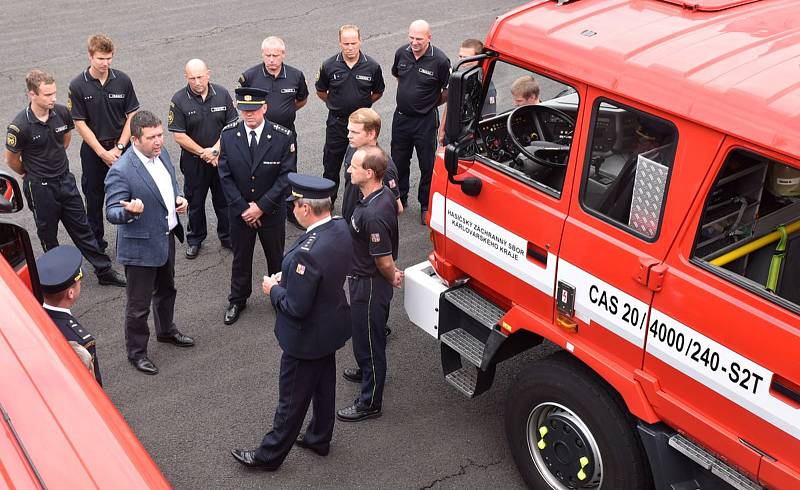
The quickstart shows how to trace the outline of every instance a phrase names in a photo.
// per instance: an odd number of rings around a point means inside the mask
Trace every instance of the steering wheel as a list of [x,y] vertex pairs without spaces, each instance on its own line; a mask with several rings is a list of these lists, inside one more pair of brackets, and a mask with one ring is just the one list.
[[574,133],[575,121],[572,117],[562,111],[548,106],[538,105],[524,105],[518,107],[511,112],[507,119],[507,133],[513,143],[522,154],[537,164],[554,168],[565,168],[570,146],[543,140],[533,141],[527,146],[522,144],[514,131],[514,119],[518,115],[527,120],[537,121],[541,127],[541,117],[547,114],[554,115],[570,124],[570,131]]

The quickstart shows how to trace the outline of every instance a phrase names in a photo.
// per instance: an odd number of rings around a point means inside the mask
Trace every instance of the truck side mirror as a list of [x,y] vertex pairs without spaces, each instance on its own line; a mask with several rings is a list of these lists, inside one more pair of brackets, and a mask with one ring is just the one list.
[[3,172],[0,172],[0,213],[15,213],[22,210],[24,206],[21,189],[15,178],[12,176]]
[[[482,92],[482,68],[477,65],[462,71],[454,71],[450,77],[447,101],[447,116],[445,124],[445,133],[448,142],[456,142],[467,134],[474,131],[479,118]],[[480,56],[485,59],[485,54]]]

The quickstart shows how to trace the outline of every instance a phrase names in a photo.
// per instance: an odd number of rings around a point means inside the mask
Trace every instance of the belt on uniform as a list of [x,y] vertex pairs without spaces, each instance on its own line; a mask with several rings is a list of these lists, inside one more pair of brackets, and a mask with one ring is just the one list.
[[429,116],[433,110],[426,113],[418,114],[420,113],[411,113],[403,112],[398,110],[397,113],[402,116],[418,118]]
[[25,178],[31,182],[52,182],[59,181],[69,174],[69,169],[62,174],[58,176],[52,177],[41,177],[33,175],[26,173]]
[[337,119],[342,120],[349,118],[349,114],[346,114],[342,112],[339,112],[329,111],[329,115]]
[[346,275],[347,279],[354,280],[374,279],[380,277],[380,273],[375,275]]

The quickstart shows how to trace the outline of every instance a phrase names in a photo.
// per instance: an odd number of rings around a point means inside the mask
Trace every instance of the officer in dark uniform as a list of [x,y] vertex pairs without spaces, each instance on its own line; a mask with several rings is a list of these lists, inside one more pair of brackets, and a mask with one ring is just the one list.
[[264,115],[268,108],[265,91],[258,88],[236,88],[236,98],[242,121],[225,127],[220,138],[221,147],[218,169],[221,182],[229,207],[230,231],[234,255],[232,267],[231,288],[228,307],[225,312],[224,323],[229,325],[236,322],[252,290],[252,259],[256,235],[259,239],[267,260],[269,274],[277,273],[280,269],[284,250],[286,209],[284,203],[288,186],[287,175],[296,170],[296,150],[294,133],[285,127],[265,119]]
[[329,112],[326,124],[326,138],[323,153],[323,176],[335,182],[335,188],[332,196],[334,203],[338,193],[339,181],[343,158],[348,147],[347,129],[348,117],[354,111],[360,108],[368,108],[382,96],[385,86],[381,68],[376,61],[368,57],[360,51],[361,41],[359,28],[354,25],[343,25],[339,30],[339,43],[342,51],[324,61],[318,73],[315,87],[319,98],[326,102]]
[[89,223],[100,247],[103,251],[107,246],[104,236],[103,205],[104,201],[104,180],[109,168],[122,154],[130,142],[130,119],[140,106],[130,78],[124,73],[110,68],[114,52],[113,40],[104,35],[94,35],[88,39],[88,53],[90,66],[70,82],[68,106],[78,132],[83,140],[80,152],[82,172],[81,186],[86,202],[86,210]]
[[[361,393],[352,405],[337,411],[337,418],[342,421],[355,422],[381,415],[383,390],[387,371],[385,329],[388,321],[390,301],[393,295],[393,287],[400,287],[404,275],[395,265],[398,249],[399,234],[395,198],[389,189],[383,185],[382,179],[387,167],[388,156],[377,145],[360,148],[355,154],[348,169],[354,185],[358,186],[363,196],[359,201],[350,221],[350,231],[353,238],[353,259],[348,278],[351,306],[353,349],[358,368],[345,370],[344,377],[361,383]],[[356,372],[362,376],[355,377]]]
[[81,254],[78,249],[72,246],[66,245],[54,247],[36,260],[40,286],[44,297],[44,308],[64,336],[67,341],[73,341],[88,350],[92,357],[95,379],[102,387],[102,381],[99,364],[96,353],[96,342],[94,337],[75,319],[70,310],[80,296],[82,272],[81,267]]
[[[350,313],[343,287],[352,256],[351,238],[345,220],[330,217],[333,182],[326,179],[292,173],[289,177],[292,188],[293,210],[299,223],[308,230],[289,248],[283,261],[281,273],[265,278],[262,287],[276,310],[275,334],[283,352],[280,365],[279,398],[272,429],[265,437],[257,450],[231,450],[235,459],[246,466],[272,471],[279,467],[294,444],[323,456],[328,454],[334,426],[336,371],[335,352],[345,344],[350,335]],[[313,399],[313,415],[305,433],[300,436],[301,426]]]
[[420,170],[418,197],[421,207],[420,221],[424,224],[424,217],[428,207],[430,186],[437,143],[438,106],[446,101],[449,80],[450,62],[446,54],[431,44],[431,33],[429,24],[421,19],[412,23],[409,28],[409,44],[401,47],[396,51],[391,73],[398,79],[397,97],[397,107],[394,113],[392,128],[391,155],[399,170],[401,202],[407,208],[407,197],[409,190],[410,160],[415,148]]
[[125,278],[113,269],[110,258],[101,250],[89,225],[81,196],[78,191],[74,175],[70,172],[66,148],[69,144],[74,124],[67,108],[56,104],[56,85],[53,76],[36,69],[27,73],[26,80],[30,104],[16,116],[8,128],[6,143],[6,162],[11,169],[23,176],[24,194],[33,213],[39,239],[45,252],[58,246],[58,224],[61,220],[71,238],[94,268],[100,284],[108,285],[125,286]]
[[[306,104],[309,93],[307,83],[303,72],[284,63],[286,49],[283,40],[273,35],[264,39],[261,46],[262,58],[263,62],[250,68],[242,73],[238,81],[240,87],[253,87],[263,89],[268,93],[266,101],[268,106],[266,117],[270,122],[279,124],[289,129],[296,134],[295,125],[296,112]],[[288,220],[297,227],[290,204],[286,204],[286,215]]]
[[177,91],[171,100],[168,115],[168,128],[181,148],[180,168],[184,175],[184,194],[189,203],[186,258],[193,259],[197,257],[202,243],[207,235],[205,204],[207,193],[211,190],[212,202],[217,219],[217,235],[223,247],[231,249],[227,205],[216,168],[218,163],[220,134],[223,127],[237,121],[237,113],[230,94],[223,86],[209,82],[210,71],[204,61],[192,58],[185,66],[185,75],[188,85]]

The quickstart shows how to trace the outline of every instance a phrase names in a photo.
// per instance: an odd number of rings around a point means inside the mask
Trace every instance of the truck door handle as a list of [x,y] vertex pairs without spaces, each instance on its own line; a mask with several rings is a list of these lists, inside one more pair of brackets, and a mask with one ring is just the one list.
[[528,259],[546,267],[547,263],[547,258],[548,254],[546,249],[530,242],[527,242],[527,251],[526,255]]
[[770,387],[770,391],[789,404],[796,408],[800,408],[800,386],[774,373]]

